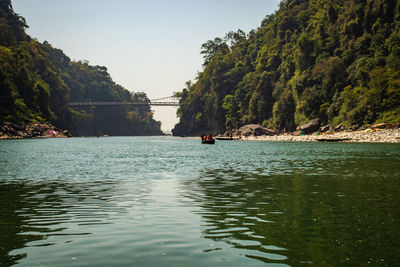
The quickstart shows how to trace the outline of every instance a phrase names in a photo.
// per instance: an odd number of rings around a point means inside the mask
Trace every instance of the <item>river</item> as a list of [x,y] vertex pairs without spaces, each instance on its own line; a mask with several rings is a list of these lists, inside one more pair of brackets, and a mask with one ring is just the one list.
[[400,146],[396,144],[319,143],[244,141],[217,141],[215,145],[201,145],[199,140],[164,137],[106,137],[90,138],[1,140],[0,148],[0,266],[258,266],[363,266],[367,265],[400,266]]

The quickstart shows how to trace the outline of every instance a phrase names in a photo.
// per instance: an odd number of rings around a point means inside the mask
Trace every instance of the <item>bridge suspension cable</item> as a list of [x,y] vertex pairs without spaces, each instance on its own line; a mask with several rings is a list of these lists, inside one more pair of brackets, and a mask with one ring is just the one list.
[[176,99],[176,97],[174,96],[170,96],[166,97],[155,99],[150,100],[150,102],[163,100],[168,99]]

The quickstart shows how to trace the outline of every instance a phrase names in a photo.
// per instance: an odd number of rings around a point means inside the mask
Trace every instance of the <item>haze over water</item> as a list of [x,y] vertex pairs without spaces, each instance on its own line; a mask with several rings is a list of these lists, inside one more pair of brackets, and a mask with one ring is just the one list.
[[108,137],[100,138],[5,140],[0,143],[0,265],[43,266],[243,266],[297,266],[301,265],[332,266],[362,266],[366,265],[395,266],[400,264],[400,146],[396,144],[306,143],[219,141],[214,146],[201,145],[199,140],[164,137]]

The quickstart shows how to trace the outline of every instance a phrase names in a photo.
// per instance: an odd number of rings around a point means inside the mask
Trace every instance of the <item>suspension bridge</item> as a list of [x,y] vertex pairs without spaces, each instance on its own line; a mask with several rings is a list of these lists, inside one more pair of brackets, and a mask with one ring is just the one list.
[[66,104],[69,106],[122,106],[126,105],[139,106],[148,106],[146,105],[155,106],[166,106],[175,107],[179,106],[179,103],[174,96],[168,96],[170,97],[165,97],[151,100],[147,101],[125,101],[121,102],[105,101],[90,101],[70,102]]

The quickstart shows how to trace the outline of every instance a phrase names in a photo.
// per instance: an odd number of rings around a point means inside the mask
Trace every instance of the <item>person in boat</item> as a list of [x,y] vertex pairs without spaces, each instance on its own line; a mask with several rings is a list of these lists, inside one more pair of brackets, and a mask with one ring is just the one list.
[[207,135],[203,134],[202,133],[201,140],[204,141],[205,140],[205,136]]
[[213,139],[213,138],[212,134],[209,134],[208,137],[208,141],[212,141]]

